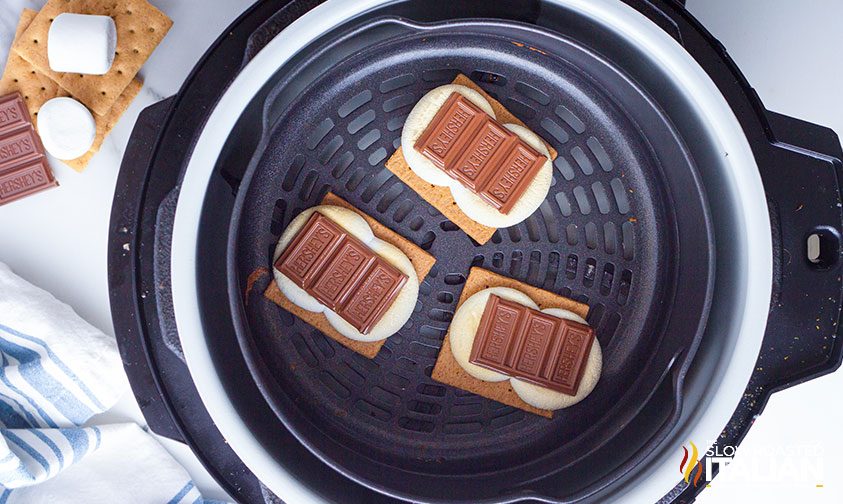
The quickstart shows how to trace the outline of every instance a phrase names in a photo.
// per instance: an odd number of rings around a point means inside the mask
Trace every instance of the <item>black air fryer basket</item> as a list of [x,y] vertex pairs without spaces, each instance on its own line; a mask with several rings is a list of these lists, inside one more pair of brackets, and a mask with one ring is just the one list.
[[[652,69],[632,69],[635,55],[609,41],[590,24],[542,1],[484,2],[399,1],[351,20],[308,46],[280,68],[242,114],[224,147],[207,190],[201,222],[197,269],[205,335],[224,364],[221,377],[254,434],[272,451],[279,464],[326,499],[344,502],[385,500],[491,502],[526,500],[598,501],[611,495],[655,457],[670,434],[686,422],[700,397],[683,385],[687,375],[707,371],[702,362],[721,345],[712,327],[729,312],[729,279],[739,265],[729,261],[729,225],[706,150]],[[170,244],[182,170],[210,111],[240,69],[273,37],[320,1],[263,1],[251,8],[212,46],[177,95],[142,112],[122,165],[112,216],[109,265],[114,324],[133,389],[154,432],[189,443],[216,478],[239,501],[260,502],[269,495],[227,445],[198,397],[181,353],[170,293]],[[721,46],[677,2],[625,0],[682,44],[716,83],[741,123],[759,166],[769,208],[774,253],[773,292],[764,343],[745,395],[717,443],[737,445],[772,392],[828,372],[840,365],[840,345],[835,338],[841,303],[840,270],[840,143],[830,130],[766,111]],[[582,403],[546,419],[435,382],[429,377],[469,270],[476,265],[586,303],[604,353],[604,372],[594,392]],[[387,170],[383,164],[399,145],[404,118],[423,94],[460,74],[467,75],[558,150],[551,193],[538,211],[523,223],[497,231],[489,242],[479,246]],[[279,234],[300,211],[317,204],[330,190],[434,255],[438,261],[422,284],[417,308],[408,324],[371,360],[349,351],[261,296],[272,280],[268,270]],[[681,483],[664,500],[690,501],[698,490]],[[819,253],[809,261],[806,242],[817,234]],[[828,337],[793,338],[815,328]]]

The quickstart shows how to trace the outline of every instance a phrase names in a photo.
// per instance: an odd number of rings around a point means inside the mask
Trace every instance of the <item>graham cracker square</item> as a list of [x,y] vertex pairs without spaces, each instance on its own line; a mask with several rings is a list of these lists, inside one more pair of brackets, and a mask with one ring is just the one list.
[[[498,382],[489,382],[478,379],[468,374],[454,358],[449,341],[450,331],[445,337],[438,357],[432,373],[432,378],[438,382],[471,392],[486,398],[548,418],[552,418],[553,411],[536,408],[524,402],[511,388],[509,380]],[[492,272],[478,267],[472,267],[458,302],[457,309],[472,295],[482,290],[493,287],[506,287],[518,290],[528,295],[539,305],[540,309],[557,308],[568,310],[584,318],[587,316],[589,309],[588,305],[574,301],[565,297]]]
[[[67,93],[62,90],[59,85],[46,76],[39,72],[35,68],[13,51],[9,51],[3,75],[0,79],[0,96],[17,91],[23,96],[33,122],[37,119],[36,113],[46,101],[59,96],[67,96]],[[14,40],[17,41],[36,15],[36,11],[29,9],[24,9],[18,22]]]
[[[139,70],[172,26],[172,20],[145,0],[123,0],[119,2],[111,0],[49,0],[20,37],[13,45],[12,50],[35,67],[39,71],[56,82],[71,95],[97,114],[105,115],[110,111],[137,74]],[[117,31],[116,55],[112,67],[105,75],[88,75],[54,72],[50,69],[47,55],[48,33],[53,19],[63,13],[105,15],[114,18]]]
[[[495,232],[496,228],[485,226],[468,217],[457,205],[448,187],[438,186],[428,183],[413,172],[404,158],[402,149],[400,146],[386,163],[386,167],[408,186],[455,224],[479,244],[485,244]],[[459,74],[451,83],[468,87],[478,92],[490,103],[497,118],[502,123],[514,123],[526,127],[524,123],[516,117],[498,101],[490,96],[480,87],[463,74]],[[551,156],[551,161],[555,160],[558,154],[554,148],[545,142]]]
[[[350,339],[342,335],[331,326],[324,314],[311,312],[303,309],[294,304],[282,294],[274,279],[264,293],[265,297],[346,347],[370,359],[375,357],[387,339],[374,342],[362,342]],[[370,216],[362,212],[335,194],[330,192],[322,199],[321,204],[339,206],[356,212],[367,221],[376,237],[395,246],[407,255],[414,267],[421,283],[435,263],[435,258],[407,239],[383,225]]]
[[135,77],[123,91],[110,110],[104,115],[94,114],[96,125],[96,136],[92,146],[87,153],[80,157],[72,160],[64,160],[63,162],[78,172],[82,172],[87,166],[92,158],[100,149],[105,139],[134,100],[142,89],[143,85],[142,81]]
[[[37,114],[43,104],[53,98],[69,96],[65,90],[14,52],[10,51],[2,79],[0,79],[0,95],[18,91],[24,98],[34,125],[37,125]],[[134,78],[119,97],[112,108],[104,115],[93,113],[96,125],[96,136],[91,148],[85,155],[72,160],[61,161],[79,172],[83,171],[93,156],[98,152],[107,136],[142,88],[142,82]],[[18,24],[16,35],[17,40],[37,14],[34,10],[24,9]]]

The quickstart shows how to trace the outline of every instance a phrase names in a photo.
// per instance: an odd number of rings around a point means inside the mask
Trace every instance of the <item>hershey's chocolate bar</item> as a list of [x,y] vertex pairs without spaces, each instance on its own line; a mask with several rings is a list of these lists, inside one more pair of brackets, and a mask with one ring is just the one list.
[[57,185],[53,179],[45,158],[25,165],[18,166],[13,170],[0,173],[0,205],[13,201],[53,186]]
[[32,128],[26,128],[13,131],[4,136],[0,136],[0,166],[7,166],[9,167],[35,160],[43,156],[43,152],[39,152],[39,140],[35,132]]
[[2,134],[27,124],[31,122],[27,108],[19,93],[13,93],[0,97],[0,134]]
[[395,300],[407,280],[407,276],[376,254],[366,245],[319,212],[315,211],[275,263],[276,268],[320,302],[339,315],[363,334],[367,334],[382,317]]
[[48,164],[43,146],[33,126],[24,102],[19,93],[15,93],[0,97],[0,206],[48,188],[58,186]]
[[434,164],[503,213],[508,213],[530,184],[547,159],[521,139],[460,94],[455,92],[449,96],[413,147]]
[[587,325],[549,315],[520,304],[491,295],[484,310],[471,351],[469,362],[567,395],[576,395],[590,353],[595,331]]

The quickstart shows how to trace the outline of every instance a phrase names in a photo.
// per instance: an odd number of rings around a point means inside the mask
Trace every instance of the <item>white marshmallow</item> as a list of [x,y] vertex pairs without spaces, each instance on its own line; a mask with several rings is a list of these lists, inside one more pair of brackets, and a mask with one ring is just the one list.
[[38,133],[46,150],[55,157],[61,160],[69,160],[78,158],[88,152],[94,143],[96,132],[96,125],[93,115],[83,104],[71,98],[65,97],[58,97],[45,102],[38,111],[37,122]]
[[294,219],[285,230],[279,240],[274,253],[273,262],[277,260],[292,240],[314,212],[318,211],[368,246],[376,253],[408,277],[407,281],[390,307],[382,317],[367,334],[363,334],[296,284],[285,275],[273,267],[275,281],[282,293],[294,304],[310,312],[323,313],[332,327],[344,336],[357,341],[370,342],[382,340],[398,332],[409,319],[415,309],[419,291],[419,280],[416,271],[408,257],[399,249],[393,245],[375,237],[370,226],[360,215],[351,210],[336,206],[322,205],[306,209]]
[[48,33],[47,49],[50,68],[57,72],[84,74],[103,75],[111,68],[115,55],[117,36],[116,26],[113,19],[109,16],[62,13],[53,20]]

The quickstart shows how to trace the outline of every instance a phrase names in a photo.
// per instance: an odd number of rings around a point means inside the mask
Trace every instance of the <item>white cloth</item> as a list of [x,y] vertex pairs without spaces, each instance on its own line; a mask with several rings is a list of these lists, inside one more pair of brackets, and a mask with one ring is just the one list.
[[70,307],[18,277],[4,264],[0,262],[0,504],[30,503],[78,503],[93,504],[132,503],[145,504],[205,502],[183,468],[148,434],[135,424],[121,424],[81,427],[90,417],[111,408],[126,388],[126,381],[115,341],[80,318]]

